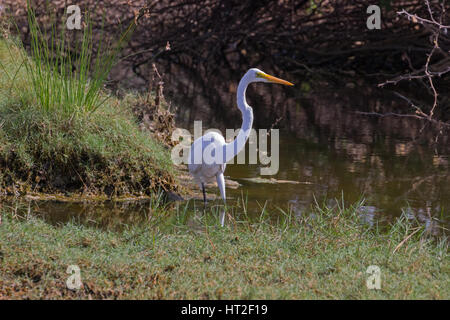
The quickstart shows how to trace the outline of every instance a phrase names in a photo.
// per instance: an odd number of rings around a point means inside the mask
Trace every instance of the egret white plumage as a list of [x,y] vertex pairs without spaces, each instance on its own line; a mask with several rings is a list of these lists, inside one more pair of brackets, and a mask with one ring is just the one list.
[[[237,105],[243,116],[243,122],[240,130],[236,138],[232,142],[227,143],[222,135],[216,132],[210,132],[195,140],[190,148],[188,169],[190,173],[201,188],[203,193],[204,204],[206,205],[205,183],[216,180],[223,200],[226,206],[226,195],[224,173],[226,167],[226,163],[235,157],[245,146],[251,131],[253,120],[253,110],[247,103],[245,97],[246,90],[249,84],[253,82],[264,82],[277,83],[291,86],[294,84],[267,74],[256,68],[252,68],[243,76],[239,83],[237,91]],[[222,212],[220,219],[221,226],[224,226],[224,212]]]

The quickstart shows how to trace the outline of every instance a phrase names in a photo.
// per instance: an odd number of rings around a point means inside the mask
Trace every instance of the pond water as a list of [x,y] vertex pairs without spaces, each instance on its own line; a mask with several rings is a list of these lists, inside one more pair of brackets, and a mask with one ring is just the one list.
[[450,184],[449,167],[450,159],[448,155],[436,155],[424,147],[413,147],[405,141],[373,144],[356,143],[351,140],[343,138],[336,139],[325,145],[305,140],[282,136],[280,140],[280,170],[275,176],[256,178],[260,176],[260,165],[230,165],[225,174],[230,178],[239,182],[243,186],[227,191],[231,197],[239,197],[242,192],[248,197],[249,209],[257,213],[266,202],[268,207],[290,208],[297,216],[308,211],[316,202],[333,206],[337,199],[348,206],[364,198],[364,204],[360,214],[371,220],[390,220],[405,211],[411,219],[416,219],[433,228],[439,224],[448,226],[450,206]]
[[[450,227],[450,145],[447,134],[438,134],[418,121],[408,118],[372,117],[355,113],[353,109],[386,112],[395,105],[392,93],[378,89],[373,85],[360,86],[359,81],[347,83],[338,88],[321,83],[317,85],[267,70],[271,73],[296,83],[294,88],[257,84],[248,89],[248,100],[255,110],[254,128],[280,128],[280,160],[278,174],[271,176],[260,176],[260,164],[246,165],[228,165],[225,174],[227,178],[238,182],[240,186],[236,189],[227,188],[227,195],[231,200],[246,197],[250,214],[259,215],[262,207],[275,208],[290,209],[297,215],[301,215],[317,202],[333,206],[337,200],[349,205],[363,198],[365,203],[360,209],[361,216],[370,223],[377,221],[390,221],[404,212],[412,219],[416,219],[435,231]],[[235,94],[241,71],[230,74],[213,73],[209,84],[200,77],[171,66],[164,70],[166,81],[166,98],[176,106],[176,120],[178,126],[192,130],[194,120],[203,120],[203,129],[218,128],[224,133],[226,128],[240,128],[241,116],[235,105]],[[99,224],[107,227],[112,224],[128,224],[146,220],[149,212],[149,202],[138,202],[91,204],[70,204],[54,202],[32,204],[39,208],[39,212],[51,222],[56,223],[75,219],[83,223]],[[430,144],[437,139],[438,144]]]
[[[237,181],[241,186],[236,189],[227,188],[227,197],[237,199],[243,195],[248,201],[249,211],[257,216],[263,207],[289,209],[299,216],[310,209],[316,202],[333,206],[337,200],[349,205],[363,198],[364,203],[360,210],[362,217],[371,223],[378,221],[391,221],[405,212],[410,219],[415,219],[437,232],[450,226],[450,144],[448,132],[439,133],[428,125],[414,119],[402,117],[377,117],[360,114],[353,110],[384,113],[403,109],[402,113],[412,112],[391,91],[377,88],[376,84],[356,79],[347,83],[332,85],[324,82],[314,83],[308,82],[303,78],[293,78],[271,70],[267,71],[297,84],[294,88],[264,84],[252,84],[247,91],[247,100],[254,110],[254,128],[280,128],[280,160],[278,173],[273,176],[260,176],[261,165],[228,165],[225,174],[229,179]],[[168,78],[171,86],[168,90],[171,97],[179,107],[177,111],[177,124],[192,131],[193,120],[202,120],[204,129],[217,128],[224,132],[226,128],[240,128],[241,116],[235,105],[235,95],[238,79],[223,81],[226,76],[219,73],[213,74],[209,82],[203,81],[201,77],[175,79],[172,65]],[[183,74],[183,69],[178,67],[176,74]]]
[[[226,177],[239,183],[239,188],[227,188],[228,204],[246,199],[249,214],[258,217],[264,207],[273,215],[279,214],[279,209],[290,210],[297,216],[307,214],[316,203],[332,206],[344,204],[348,206],[364,198],[364,203],[359,209],[361,217],[369,224],[390,222],[404,211],[408,217],[422,223],[434,234],[441,234],[444,228],[449,229],[450,216],[449,212],[450,204],[450,155],[436,155],[424,146],[412,147],[410,143],[405,141],[387,141],[370,144],[357,143],[345,138],[336,139],[328,144],[316,143],[282,134],[280,138],[280,160],[278,174],[271,176],[260,176],[261,164],[246,165],[232,164],[228,165],[225,173]],[[56,224],[72,221],[97,227],[112,229],[122,228],[134,223],[144,223],[149,220],[152,213],[152,201],[96,202],[72,203],[52,201],[33,201],[31,205],[34,211],[51,223]],[[193,202],[171,203],[171,209],[176,210],[188,206],[190,211],[195,211],[194,207],[202,208],[202,200],[199,198]],[[221,200],[209,202],[210,206],[221,205]],[[218,188],[209,190],[218,194]],[[28,211],[25,204],[21,211]]]

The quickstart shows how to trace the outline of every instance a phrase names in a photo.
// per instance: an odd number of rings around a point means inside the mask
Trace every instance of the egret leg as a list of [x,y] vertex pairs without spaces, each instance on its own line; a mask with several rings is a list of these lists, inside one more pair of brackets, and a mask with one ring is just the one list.
[[224,206],[224,210],[220,213],[220,223],[223,228],[224,224],[225,214],[226,201],[226,197],[225,182],[223,173],[221,173],[216,176],[218,186],[220,190],[221,196],[224,202],[225,208]]
[[203,182],[201,183],[203,195],[204,205],[204,209],[206,209],[206,195],[204,183]]

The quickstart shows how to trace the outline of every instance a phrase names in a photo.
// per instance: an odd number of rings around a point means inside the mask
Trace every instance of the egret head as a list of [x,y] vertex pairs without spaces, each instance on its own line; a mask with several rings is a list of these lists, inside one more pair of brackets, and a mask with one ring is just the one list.
[[263,82],[276,83],[292,86],[295,85],[285,80],[269,75],[262,71],[256,68],[251,68],[247,73],[247,74],[251,81],[249,82]]

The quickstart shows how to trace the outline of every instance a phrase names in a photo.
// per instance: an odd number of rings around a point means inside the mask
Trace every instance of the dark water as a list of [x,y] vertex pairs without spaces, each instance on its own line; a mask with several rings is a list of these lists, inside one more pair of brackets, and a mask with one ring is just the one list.
[[327,145],[319,144],[304,140],[282,136],[280,143],[280,168],[278,174],[272,177],[264,177],[270,179],[296,181],[301,183],[276,183],[276,181],[252,180],[252,178],[259,177],[259,166],[231,165],[227,168],[226,175],[243,185],[238,189],[229,191],[230,196],[237,197],[243,192],[248,195],[250,209],[257,213],[266,201],[269,207],[290,207],[298,216],[308,210],[316,202],[333,206],[336,199],[344,202],[347,206],[364,198],[364,205],[360,212],[371,219],[390,220],[405,211],[411,217],[433,226],[441,223],[448,226],[450,207],[450,194],[449,155],[435,155],[424,147],[413,148],[408,142],[392,141],[376,144],[356,143],[348,139],[335,139]]
[[[348,206],[363,198],[365,203],[360,209],[361,216],[369,222],[380,221],[390,221],[404,212],[412,219],[416,219],[433,230],[448,229],[450,220],[450,149],[448,133],[439,134],[419,121],[404,118],[378,117],[356,114],[354,110],[387,112],[396,104],[391,93],[378,89],[373,85],[360,85],[359,81],[336,88],[322,83],[316,86],[302,78],[293,79],[289,76],[265,70],[296,83],[294,88],[256,84],[248,89],[248,102],[254,107],[255,128],[280,128],[280,162],[278,174],[271,176],[260,176],[260,165],[228,165],[225,176],[241,184],[237,189],[227,188],[228,197],[236,200],[243,195],[247,200],[250,213],[258,216],[264,206],[276,214],[276,207],[293,210],[297,215],[301,215],[317,202],[334,206],[336,199]],[[186,72],[172,67],[166,70],[166,96],[177,108],[177,125],[192,130],[193,120],[203,120],[203,129],[218,128],[224,133],[226,128],[239,128],[241,124],[240,114],[235,105],[235,92],[240,73],[211,75],[211,82],[207,83],[191,72]],[[50,202],[37,204],[41,214],[53,223],[64,222],[74,219],[84,223],[106,226],[131,224],[145,221],[151,212],[151,205],[147,202],[88,204],[69,204]]]
[[[261,164],[249,165],[232,164],[227,166],[226,177],[239,183],[239,188],[227,188],[228,203],[234,204],[244,198],[247,202],[249,214],[257,217],[264,207],[273,215],[278,214],[280,208],[286,211],[291,210],[297,216],[308,214],[316,202],[330,206],[342,205],[349,206],[364,198],[364,204],[358,209],[361,216],[368,224],[390,222],[404,212],[411,219],[424,224],[432,233],[439,234],[449,228],[450,216],[450,155],[434,154],[427,146],[414,146],[408,141],[381,141],[371,144],[356,143],[348,139],[335,139],[328,144],[319,143],[293,137],[282,133],[280,141],[280,161],[278,174],[271,176],[260,176]],[[144,223],[150,221],[156,201],[143,201],[70,203],[50,201],[30,203],[34,211],[51,223],[58,224],[70,221],[108,229],[125,228],[129,225]],[[194,206],[201,207],[201,199],[196,199],[196,204],[183,202],[167,204],[171,210],[183,210],[187,205],[190,211],[195,211]],[[210,206],[220,205],[222,201],[213,201]],[[22,205],[21,212],[26,212],[26,205]]]
[[[376,84],[357,79],[340,85],[325,83],[314,84],[301,77],[294,78],[268,70],[272,74],[278,75],[297,84],[293,88],[264,84],[253,84],[247,91],[247,100],[254,110],[254,128],[280,128],[280,163],[278,173],[274,176],[260,176],[260,165],[228,165],[225,175],[241,185],[238,189],[228,189],[228,196],[236,199],[244,195],[248,200],[249,211],[257,216],[263,207],[290,209],[299,215],[308,210],[317,202],[335,206],[336,199],[348,205],[364,199],[361,215],[370,221],[390,221],[404,213],[431,228],[449,228],[450,216],[450,149],[449,132],[439,132],[425,123],[410,118],[398,117],[377,117],[359,114],[355,110],[370,112],[410,112],[407,105],[403,105],[390,91],[377,88]],[[240,114],[235,105],[235,86],[239,79],[231,81],[212,80],[206,83],[197,77],[190,77],[191,82],[168,76],[174,89],[172,96],[178,106],[177,117],[178,124],[191,130],[193,120],[202,120],[204,129],[219,128],[223,133],[225,128],[239,128],[241,124]],[[177,93],[182,92],[183,99],[176,100]],[[217,89],[211,93],[206,87]],[[227,78],[219,73],[218,78]]]

